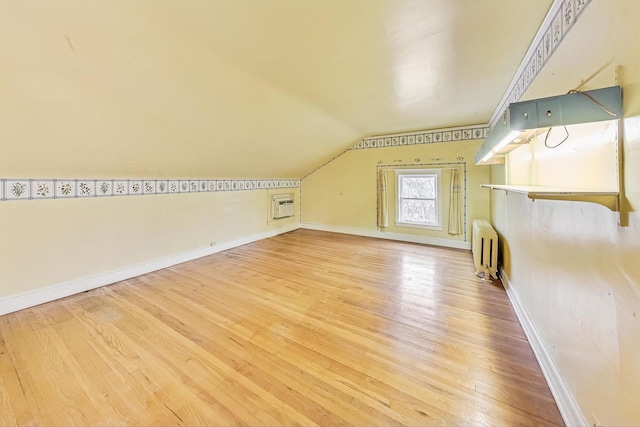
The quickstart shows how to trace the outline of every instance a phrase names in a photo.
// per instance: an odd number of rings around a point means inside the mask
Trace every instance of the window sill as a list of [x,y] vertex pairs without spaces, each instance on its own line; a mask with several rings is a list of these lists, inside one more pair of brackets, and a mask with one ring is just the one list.
[[443,227],[440,225],[436,225],[432,226],[413,223],[399,222],[395,222],[395,226],[398,227],[410,228],[421,229],[431,230],[438,231],[442,231]]

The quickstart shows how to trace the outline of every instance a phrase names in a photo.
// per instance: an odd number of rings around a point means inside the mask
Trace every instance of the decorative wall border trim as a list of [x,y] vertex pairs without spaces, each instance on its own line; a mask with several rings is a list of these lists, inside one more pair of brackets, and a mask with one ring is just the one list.
[[213,247],[208,247],[149,261],[141,264],[107,273],[68,282],[10,296],[0,300],[0,315],[6,314],[24,309],[111,284],[162,269],[254,242],[298,229],[301,225],[295,224],[283,227],[282,229],[265,231],[219,244]]
[[483,139],[488,136],[489,128],[490,127],[486,124],[468,126],[419,131],[397,134],[393,134],[374,136],[365,138],[351,147],[350,150],[381,148],[393,146],[400,146],[435,143],[460,141],[478,139]]
[[510,281],[503,268],[500,268],[500,279],[505,289],[520,323],[530,344],[547,382],[563,419],[567,426],[586,426],[590,425],[586,419],[569,388],[563,380],[536,329],[521,303],[516,289],[512,286]]
[[252,179],[248,180],[228,179],[174,179],[170,180],[154,179],[150,180],[140,179],[31,179],[21,178],[17,179],[4,178],[0,180],[0,201],[75,198],[106,197],[207,192],[240,191],[279,188],[300,188],[300,179]]
[[492,128],[506,112],[509,104],[518,101],[526,91],[548,61],[592,0],[555,0],[540,27],[512,80],[491,118],[489,123]]

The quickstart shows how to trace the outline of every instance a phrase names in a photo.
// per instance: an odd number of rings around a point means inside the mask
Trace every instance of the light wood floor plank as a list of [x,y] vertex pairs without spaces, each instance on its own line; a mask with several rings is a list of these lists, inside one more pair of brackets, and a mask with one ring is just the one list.
[[534,356],[502,287],[476,278],[470,252],[314,231],[299,230],[37,307],[0,317],[0,424],[5,425],[445,425],[562,425],[562,420]]

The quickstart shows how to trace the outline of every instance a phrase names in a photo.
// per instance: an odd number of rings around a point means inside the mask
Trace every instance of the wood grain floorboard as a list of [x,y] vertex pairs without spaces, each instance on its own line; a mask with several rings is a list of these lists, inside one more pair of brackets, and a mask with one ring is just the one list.
[[74,296],[0,317],[0,425],[179,425],[264,426],[295,425],[358,426],[395,425],[563,425],[561,416],[502,286],[475,278],[470,252],[308,230],[298,230]]

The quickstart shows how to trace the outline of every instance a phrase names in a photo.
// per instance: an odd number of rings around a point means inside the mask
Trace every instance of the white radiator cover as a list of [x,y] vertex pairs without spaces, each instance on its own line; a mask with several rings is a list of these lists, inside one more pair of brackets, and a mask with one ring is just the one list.
[[485,220],[473,220],[472,243],[472,250],[475,267],[475,274],[479,276],[484,274],[484,278],[492,277],[497,280],[497,267],[498,239],[497,234],[493,227]]

